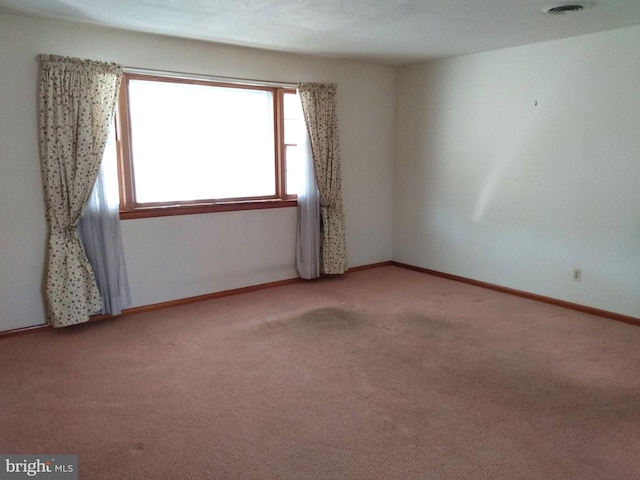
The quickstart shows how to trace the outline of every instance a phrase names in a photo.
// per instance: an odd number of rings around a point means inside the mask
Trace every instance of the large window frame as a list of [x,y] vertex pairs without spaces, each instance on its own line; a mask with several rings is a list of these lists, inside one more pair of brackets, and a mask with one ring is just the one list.
[[[285,94],[296,94],[296,89],[292,87],[248,84],[197,78],[169,76],[170,75],[125,72],[122,78],[115,121],[120,197],[120,219],[127,219],[244,210],[272,208],[293,207],[297,206],[297,196],[286,192],[287,179],[286,158],[287,147],[292,144],[285,144],[284,98]],[[136,201],[135,180],[132,150],[132,134],[129,103],[129,80],[141,80],[157,82],[170,82],[238,89],[250,89],[271,92],[273,100],[275,194],[270,196],[215,199],[205,199],[194,201],[177,201],[146,203],[140,203]]]

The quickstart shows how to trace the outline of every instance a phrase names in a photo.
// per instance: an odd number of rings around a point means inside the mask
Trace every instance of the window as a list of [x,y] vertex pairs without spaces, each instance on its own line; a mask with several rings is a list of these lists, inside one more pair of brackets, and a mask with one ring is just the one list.
[[189,79],[125,73],[122,82],[116,123],[119,143],[119,174],[122,218],[130,218],[227,210],[263,208],[295,205],[301,159],[299,140],[305,128],[299,99],[294,89],[226,83],[197,79]]

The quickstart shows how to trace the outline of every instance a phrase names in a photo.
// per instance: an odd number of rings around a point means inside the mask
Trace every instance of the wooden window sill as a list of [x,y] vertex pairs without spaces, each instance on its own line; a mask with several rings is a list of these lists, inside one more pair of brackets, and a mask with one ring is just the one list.
[[264,209],[297,207],[297,200],[293,199],[289,200],[269,200],[205,204],[189,205],[157,206],[145,208],[138,208],[134,210],[120,211],[120,219],[125,220],[155,217],[182,215],[188,215],[209,213]]

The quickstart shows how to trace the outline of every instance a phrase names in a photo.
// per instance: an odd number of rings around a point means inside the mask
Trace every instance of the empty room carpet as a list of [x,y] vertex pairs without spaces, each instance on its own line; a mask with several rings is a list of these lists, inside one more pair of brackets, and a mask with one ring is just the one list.
[[0,452],[27,454],[78,454],[80,479],[552,479],[637,479],[640,468],[640,328],[589,315],[391,266],[351,273],[343,277],[296,284],[59,330],[50,330],[0,340]]

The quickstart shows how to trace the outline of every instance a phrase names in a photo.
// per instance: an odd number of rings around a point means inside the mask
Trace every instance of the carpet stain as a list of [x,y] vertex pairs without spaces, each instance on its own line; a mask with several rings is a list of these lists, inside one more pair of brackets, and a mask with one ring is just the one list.
[[132,445],[131,450],[133,452],[140,452],[144,450],[145,449],[144,444],[143,444],[139,442]]
[[340,330],[340,331],[356,329],[364,325],[365,319],[362,314],[352,311],[334,307],[332,308],[324,308],[312,310],[304,313],[292,319],[293,324],[301,327],[320,330]]
[[260,338],[267,342],[277,338],[279,342],[292,336],[300,340],[315,342],[323,338],[331,338],[335,340],[344,337],[350,337],[356,334],[359,336],[363,335],[363,331],[369,323],[366,313],[335,307],[329,307],[310,310],[291,315],[285,319],[265,322],[255,327],[242,330],[240,338],[245,342],[247,337]]

